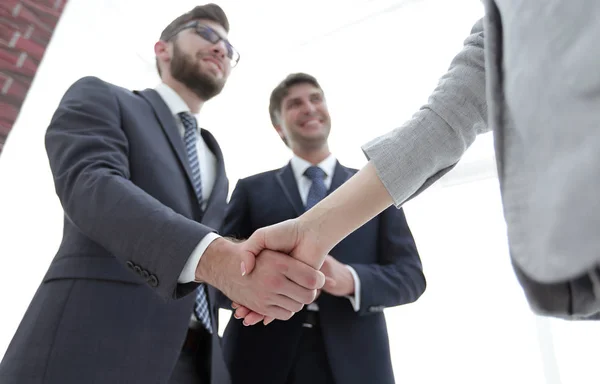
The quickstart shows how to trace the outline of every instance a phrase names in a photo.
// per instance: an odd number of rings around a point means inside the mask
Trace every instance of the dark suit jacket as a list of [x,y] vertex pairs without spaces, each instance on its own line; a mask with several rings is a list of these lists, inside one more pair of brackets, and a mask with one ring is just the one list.
[[[203,129],[201,134],[218,161],[216,182],[205,212],[201,211],[194,192],[183,142],[170,110],[154,90],[132,92],[88,76],[76,82],[66,93],[54,115],[46,135],[46,146],[57,194],[64,209],[64,233],[60,247],[33,299],[0,365],[0,382],[33,384],[106,383],[167,383],[180,352],[192,312],[195,284],[179,285],[177,281],[185,263],[200,240],[215,228],[220,228],[224,217],[228,187],[221,151],[213,136]],[[214,334],[212,355],[213,383],[227,383],[218,337]],[[216,307],[212,307],[212,320],[217,325]],[[209,300],[214,301],[215,290],[209,287]]]
[[[385,318],[382,312],[384,308],[414,302],[425,291],[426,283],[417,249],[402,210],[391,207],[367,223],[338,244],[330,253],[342,263],[350,265],[356,270],[361,282],[360,296],[361,306],[359,313],[355,312],[347,298],[337,297],[323,293],[318,300],[324,342],[334,378],[339,384],[394,383]],[[301,336],[303,319],[307,313],[303,310],[287,322],[276,321],[268,326],[244,327],[239,320],[232,318],[224,334],[223,349],[233,383],[284,384],[295,359],[296,348]],[[239,181],[231,197],[222,234],[242,238],[250,236],[256,229],[299,216],[305,211],[290,164],[281,169],[260,174]],[[337,163],[330,190],[336,189],[356,172]]]

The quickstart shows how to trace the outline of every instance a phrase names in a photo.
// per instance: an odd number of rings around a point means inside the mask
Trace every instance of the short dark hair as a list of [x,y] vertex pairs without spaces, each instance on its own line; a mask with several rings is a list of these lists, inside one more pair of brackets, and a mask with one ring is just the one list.
[[[221,7],[213,3],[203,5],[194,7],[193,9],[173,20],[162,32],[159,40],[166,41],[172,38],[179,28],[191,21],[201,19],[214,21],[223,27],[229,33],[229,22],[225,13]],[[160,76],[161,72],[157,58],[156,64]]]
[[324,92],[315,77],[305,73],[294,73],[289,75],[275,87],[270,96],[269,113],[273,126],[278,125],[278,116],[281,112],[281,105],[283,100],[288,94],[290,88],[299,84],[310,84]]
[[201,19],[210,20],[218,23],[229,33],[229,23],[226,15],[222,8],[212,2],[201,6],[197,6],[190,11],[178,17],[174,20],[165,28],[161,34],[160,39],[164,41],[171,38],[176,30],[191,21]]

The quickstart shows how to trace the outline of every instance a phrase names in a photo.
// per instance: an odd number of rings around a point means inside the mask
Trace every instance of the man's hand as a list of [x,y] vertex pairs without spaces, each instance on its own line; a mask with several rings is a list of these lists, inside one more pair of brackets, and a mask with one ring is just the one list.
[[201,259],[196,271],[196,279],[214,286],[235,302],[239,303],[260,313],[279,320],[287,320],[296,312],[300,311],[304,305],[313,302],[318,290],[322,287],[325,279],[322,273],[307,265],[284,254],[268,250],[262,250],[256,260],[252,255],[252,273],[245,276],[240,268],[241,260],[249,260],[247,246],[243,243],[235,243],[220,237],[208,247]]
[[282,252],[291,256],[318,270],[319,269],[328,250],[324,248],[321,244],[318,228],[303,225],[299,219],[291,219],[280,223],[259,229],[253,233],[251,237],[243,243],[245,249],[242,268],[246,274],[253,271],[255,259],[262,250],[267,249]]
[[[348,296],[354,294],[355,290],[355,284],[354,279],[349,269],[344,265],[331,256],[327,255],[320,271],[325,275],[325,283],[322,289],[317,290],[316,300],[323,291],[335,296]],[[253,325],[261,321],[265,321],[265,325],[271,322],[263,316],[255,312],[251,311],[246,307],[235,302],[231,305],[235,310],[234,316],[238,319],[244,319],[245,325]]]
[[[315,269],[319,269],[328,250],[321,245],[318,233],[318,229],[311,226],[305,226],[297,219],[292,219],[257,230],[244,244],[245,251],[241,268],[244,274],[251,274],[260,257],[256,258],[265,248],[286,253],[298,260]],[[245,318],[244,325],[253,325],[261,321],[268,325],[274,318],[259,311],[253,310],[232,298],[236,319]]]
[[[243,323],[247,326],[256,324],[262,320],[266,326],[275,319],[250,310],[246,307],[235,302],[232,302],[232,307],[234,310],[234,317],[237,319],[243,319]],[[322,292],[322,289],[318,289],[315,297],[313,301],[316,301]]]
[[348,267],[341,263],[331,256],[327,255],[320,271],[323,272],[326,278],[325,284],[323,287],[323,291],[335,296],[346,296],[354,294],[355,288],[354,278]]

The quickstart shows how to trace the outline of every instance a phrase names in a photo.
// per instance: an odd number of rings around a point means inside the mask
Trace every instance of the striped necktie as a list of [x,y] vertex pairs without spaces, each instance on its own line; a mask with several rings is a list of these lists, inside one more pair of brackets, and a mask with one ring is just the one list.
[[310,209],[325,197],[327,193],[327,189],[325,185],[324,181],[326,174],[320,167],[316,166],[311,166],[304,171],[304,176],[308,177],[312,182],[311,186],[308,193],[306,205],[306,210]]
[[[189,112],[181,112],[179,115],[184,127],[184,142],[186,149],[187,156],[192,175],[192,182],[199,203],[201,207],[203,203],[202,188],[199,161],[197,153],[197,133],[198,129],[196,120]],[[212,328],[206,292],[205,285],[201,283],[196,290],[196,297],[194,309],[194,313],[199,321],[205,326],[209,333],[212,333]]]

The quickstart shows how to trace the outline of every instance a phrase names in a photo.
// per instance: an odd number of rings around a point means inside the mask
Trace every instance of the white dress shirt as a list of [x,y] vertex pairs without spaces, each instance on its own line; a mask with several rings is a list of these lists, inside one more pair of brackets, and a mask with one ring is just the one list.
[[[196,134],[196,145],[201,177],[203,201],[202,205],[202,209],[206,209],[206,204],[212,192],[216,179],[217,160],[215,155],[211,152],[201,135],[199,128]],[[155,89],[173,114],[177,127],[183,142],[183,138],[185,129],[178,113],[185,112],[191,113],[189,108],[183,99],[172,89],[164,83],[160,83]],[[196,268],[202,255],[207,248],[215,239],[220,236],[215,233],[208,233],[199,243],[190,256],[183,269],[178,279],[178,283],[188,283],[194,281]]]
[[[304,176],[304,172],[313,164],[297,156],[293,156],[290,162],[298,187],[300,196],[305,207],[306,205],[308,195],[312,182],[308,177]],[[326,187],[328,191],[331,186],[333,176],[337,162],[337,159],[332,155],[330,155],[316,166],[320,168],[325,172],[326,176],[324,180],[325,187]],[[350,271],[354,280],[355,290],[354,294],[350,296],[346,296],[350,301],[356,313],[360,310],[360,280],[355,270],[351,266],[345,265]],[[316,303],[312,303],[307,306],[308,310],[318,311],[318,306]]]

